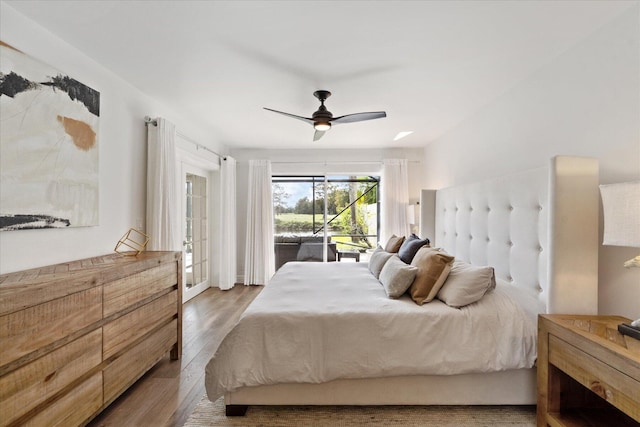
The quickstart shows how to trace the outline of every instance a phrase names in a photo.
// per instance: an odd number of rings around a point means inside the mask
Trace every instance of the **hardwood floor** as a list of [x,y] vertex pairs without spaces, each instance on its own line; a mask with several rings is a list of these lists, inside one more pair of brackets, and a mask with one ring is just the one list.
[[217,349],[221,341],[235,324],[248,305],[262,290],[262,286],[251,286],[237,285],[232,289],[227,291],[211,288],[187,302],[183,307],[183,341],[182,358],[178,361],[171,361],[168,355],[92,421],[88,426],[94,427],[103,426],[121,427],[130,426],[150,427],[169,426],[182,426],[196,405],[205,393],[204,382],[204,368]]

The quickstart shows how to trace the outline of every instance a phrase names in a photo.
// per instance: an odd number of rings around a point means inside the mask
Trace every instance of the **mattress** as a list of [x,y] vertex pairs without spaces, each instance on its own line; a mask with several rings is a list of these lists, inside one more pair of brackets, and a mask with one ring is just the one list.
[[419,307],[407,294],[396,300],[388,298],[382,286],[370,272],[366,263],[311,263],[291,262],[284,265],[242,315],[238,323],[224,339],[206,368],[205,383],[209,399],[214,400],[226,392],[247,386],[287,383],[322,383],[337,379],[368,378],[410,375],[449,375],[499,371],[533,367],[536,358],[537,302],[535,295],[529,295],[512,285],[499,281],[495,290],[486,295],[478,302],[459,309],[450,307],[438,300]]

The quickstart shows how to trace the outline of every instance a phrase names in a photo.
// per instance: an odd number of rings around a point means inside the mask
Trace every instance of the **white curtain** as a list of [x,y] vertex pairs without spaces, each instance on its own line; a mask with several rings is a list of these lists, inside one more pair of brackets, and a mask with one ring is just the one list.
[[178,198],[178,184],[176,170],[175,125],[162,118],[157,118],[157,126],[148,125],[147,187],[146,226],[146,231],[150,238],[147,249],[154,250],[181,251],[182,247],[180,240],[180,202]]
[[220,174],[221,182],[221,204],[220,227],[221,232],[220,241],[220,266],[219,287],[224,290],[231,289],[236,282],[237,277],[236,210],[236,161],[232,157],[228,156],[221,163],[221,170]]
[[249,160],[249,173],[246,244],[245,256],[244,285],[257,284],[266,285],[271,277],[275,272],[275,262],[273,228],[274,226],[273,217],[271,161],[265,160]]
[[383,162],[383,170],[381,180],[382,223],[380,241],[382,245],[394,234],[398,236],[408,236],[409,232],[409,225],[407,219],[407,208],[409,204],[408,187],[408,161],[405,159],[385,159]]

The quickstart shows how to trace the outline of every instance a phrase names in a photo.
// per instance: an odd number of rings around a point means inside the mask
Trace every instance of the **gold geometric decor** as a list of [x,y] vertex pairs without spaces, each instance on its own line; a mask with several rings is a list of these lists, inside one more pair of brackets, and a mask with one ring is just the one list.
[[[149,236],[142,232],[131,227],[122,237],[118,242],[114,250],[116,252],[123,255],[132,256],[136,256],[144,251],[149,240]],[[127,248],[131,249],[133,250],[127,250]]]

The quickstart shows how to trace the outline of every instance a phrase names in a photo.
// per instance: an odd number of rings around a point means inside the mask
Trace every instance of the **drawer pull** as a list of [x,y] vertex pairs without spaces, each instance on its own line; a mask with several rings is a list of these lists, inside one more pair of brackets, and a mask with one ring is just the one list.
[[613,398],[613,392],[598,381],[595,381],[590,384],[590,390],[597,394],[600,397],[610,402]]
[[590,384],[590,390],[597,394],[600,398],[605,398],[605,388],[599,381],[595,381]]

